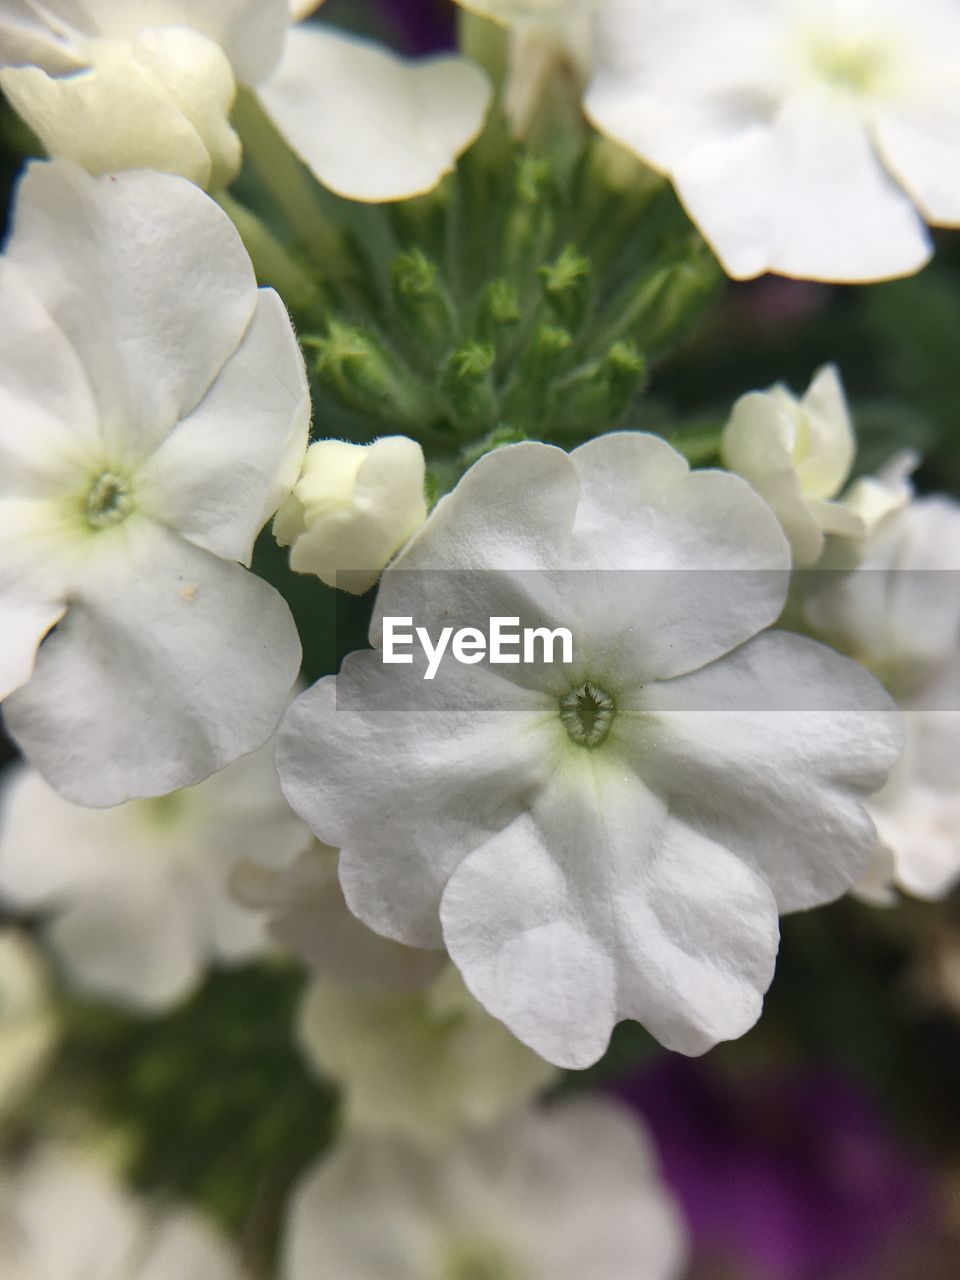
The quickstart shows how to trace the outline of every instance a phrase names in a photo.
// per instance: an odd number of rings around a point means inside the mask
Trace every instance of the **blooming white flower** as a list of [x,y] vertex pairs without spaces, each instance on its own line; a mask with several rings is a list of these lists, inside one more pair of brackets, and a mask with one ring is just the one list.
[[201,1277],[205,1280],[241,1280],[245,1274],[231,1248],[216,1229],[196,1213],[184,1208],[155,1207],[135,1198],[98,1165],[67,1148],[49,1144],[0,1169],[0,1271],[6,1280],[135,1280],[183,1280],[187,1277]]
[[310,842],[309,834],[284,801],[273,762],[272,742],[196,787],[104,810],[81,808],[63,799],[33,771],[18,768],[9,784],[0,811],[0,897],[19,908],[50,913],[45,934],[72,982],[84,991],[140,1009],[160,1011],[189,996],[212,961],[235,963],[263,953],[267,944],[264,917],[237,904],[228,893],[229,874],[241,859],[256,857],[282,864],[293,860]]
[[342,1280],[421,1280],[431,1276],[467,1280],[670,1280],[680,1274],[686,1258],[685,1234],[676,1205],[659,1179],[649,1140],[633,1116],[606,1102],[579,1101],[515,1118],[438,1155],[396,1142],[354,1139],[343,1144],[304,1177],[295,1192],[284,1235],[282,1280],[311,1280],[324,1270]]
[[230,183],[240,166],[242,147],[229,121],[238,83],[259,87],[260,102],[321,182],[354,199],[397,199],[432,188],[481,129],[490,93],[484,73],[461,58],[445,57],[411,65],[385,50],[324,27],[289,25],[317,5],[288,5],[287,0],[223,0],[203,5],[187,0],[59,0],[19,0],[0,14],[0,86],[52,155],[70,159],[96,174],[141,166],[179,174],[214,190]]
[[421,994],[366,990],[325,981],[314,982],[306,992],[298,1017],[298,1039],[308,1060],[323,1075],[339,1083],[344,1092],[345,1120],[349,1129],[384,1134],[430,1144],[447,1142],[464,1129],[485,1125],[520,1106],[555,1079],[555,1069],[521,1043],[477,1003],[464,986],[455,968],[448,963],[439,977]]
[[424,453],[420,445],[405,436],[391,436],[363,446],[338,440],[320,440],[308,448],[302,476],[277,514],[273,528],[280,546],[291,546],[290,565],[297,572],[314,574],[327,584],[360,595],[371,587],[387,564],[426,520]]
[[746,279],[770,270],[795,277],[865,282],[915,272],[929,259],[932,245],[924,224],[960,226],[960,65],[954,52],[960,42],[960,8],[942,0],[729,0],[602,0],[596,26],[596,73],[584,103],[593,123],[673,180],[679,196],[731,276]]
[[868,802],[882,842],[869,873],[857,885],[857,895],[874,902],[892,902],[894,886],[921,898],[942,898],[960,879],[960,535],[960,504],[947,497],[920,498],[882,523],[865,544],[858,567],[853,572],[814,574],[804,602],[805,617],[818,633],[862,662],[882,679],[904,708],[906,743],[904,753],[884,788]]
[[276,591],[236,563],[249,564],[255,536],[296,482],[306,447],[310,408],[302,357],[284,307],[275,292],[257,289],[250,261],[229,219],[207,196],[182,179],[142,171],[94,180],[65,162],[32,165],[20,188],[14,230],[0,264],[0,609],[4,632],[0,678],[6,724],[30,760],[61,792],[80,803],[108,805],[189,785],[262,745],[274,730],[298,672],[301,649],[290,611]]
[[0,930],[0,1119],[5,1118],[18,1106],[42,1070],[58,1039],[58,1023],[47,969],[36,949],[23,934],[11,927],[5,927]]
[[[319,837],[341,848],[340,876],[348,904],[371,928],[414,946],[446,946],[472,993],[522,1040],[558,1066],[584,1067],[600,1057],[618,1018],[636,1017],[670,1048],[695,1054],[752,1026],[773,971],[779,911],[804,909],[843,894],[869,862],[876,834],[858,799],[881,785],[899,750],[900,726],[880,685],[856,664],[811,641],[783,633],[758,634],[778,619],[786,593],[790,552],[774,515],[741,478],[720,472],[691,473],[683,458],[657,437],[626,433],[603,436],[571,453],[534,443],[501,448],[476,463],[382,578],[371,635],[375,649],[349,654],[338,677],[324,678],[289,708],[278,740],[278,761],[287,797]],[[504,617],[572,631],[573,663],[448,665],[424,682],[425,659],[388,667],[379,653],[383,617],[410,616],[427,629]]]
[[266,915],[270,937],[298,957],[317,976],[354,989],[403,992],[417,991],[436,978],[447,959],[442,951],[407,947],[372,931],[351,913],[344,899],[338,876],[339,851],[315,841],[291,865],[270,867],[248,861],[238,865],[230,880],[237,901]]
[[841,500],[836,500],[852,469],[856,447],[854,432],[840,377],[834,366],[826,366],[818,372],[801,400],[780,383],[765,392],[751,392],[737,400],[723,434],[722,448],[725,465],[745,478],[772,507],[789,539],[796,567],[809,567],[821,559],[827,534],[864,539],[875,525],[910,499],[911,491],[903,473],[915,464],[910,454],[885,477],[860,479]]

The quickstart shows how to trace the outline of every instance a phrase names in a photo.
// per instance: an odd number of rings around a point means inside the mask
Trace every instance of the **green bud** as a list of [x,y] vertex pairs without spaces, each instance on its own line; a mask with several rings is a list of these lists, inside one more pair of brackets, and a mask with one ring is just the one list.
[[316,351],[314,367],[315,376],[322,389],[345,408],[354,412],[395,426],[421,425],[433,415],[429,392],[399,358],[371,331],[330,319],[326,337],[303,336],[301,344]]
[[590,261],[573,245],[568,245],[554,263],[539,268],[539,273],[550,310],[561,323],[572,332],[580,331],[587,317],[592,295],[592,274]]
[[468,341],[453,352],[447,361],[440,379],[440,393],[454,420],[462,429],[473,430],[495,421],[497,411],[497,398],[493,377],[496,355],[492,344]]
[[552,383],[560,371],[574,341],[569,332],[556,326],[542,324],[535,329],[529,345],[520,358],[517,369],[505,399],[503,418],[514,427],[529,426],[539,430]]
[[496,341],[507,330],[511,330],[518,324],[522,317],[519,293],[515,284],[508,280],[501,278],[493,281],[486,287],[481,297],[478,314],[477,329],[483,339],[487,341]]
[[646,359],[631,341],[615,343],[604,358],[582,367],[569,377],[556,385],[551,399],[549,425],[551,434],[585,435],[617,425],[645,383],[647,372]]
[[608,347],[621,338],[630,337],[651,357],[662,354],[674,346],[691,331],[721,284],[722,273],[713,255],[698,241],[688,253],[660,265],[636,284],[622,292],[610,313],[602,319],[592,348]]
[[393,302],[400,317],[407,327],[414,343],[424,355],[431,369],[456,341],[454,313],[440,277],[439,268],[425,256],[421,250],[416,248],[396,255],[391,268],[391,283]]
[[549,161],[539,156],[524,155],[516,165],[513,195],[504,224],[502,261],[510,274],[525,274],[541,257],[549,241],[555,223],[553,171]]

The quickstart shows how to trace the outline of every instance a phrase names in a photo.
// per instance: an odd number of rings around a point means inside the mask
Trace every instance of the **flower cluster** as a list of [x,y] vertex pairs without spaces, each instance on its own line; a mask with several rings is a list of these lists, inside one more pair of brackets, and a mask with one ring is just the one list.
[[[0,137],[19,166],[0,266],[0,691],[11,758],[0,783],[0,1273],[7,1277],[241,1280],[242,1276],[390,1280],[680,1280],[689,1253],[686,1227],[637,1117],[606,1100],[562,1096],[644,1052],[697,1056],[759,1028],[787,917],[852,896],[861,921],[894,919],[899,891],[940,904],[960,879],[960,504],[938,493],[895,396],[875,397],[896,428],[878,446],[861,380],[873,295],[805,294],[845,319],[818,332],[808,391],[789,390],[799,359],[744,337],[752,292],[725,294],[726,277],[865,283],[914,274],[933,257],[929,226],[960,226],[960,11],[945,1],[460,0],[458,51],[413,60],[376,41],[377,11],[358,5],[357,34],[290,0],[14,0],[0,6]],[[238,1230],[236,1249],[205,1213]]]

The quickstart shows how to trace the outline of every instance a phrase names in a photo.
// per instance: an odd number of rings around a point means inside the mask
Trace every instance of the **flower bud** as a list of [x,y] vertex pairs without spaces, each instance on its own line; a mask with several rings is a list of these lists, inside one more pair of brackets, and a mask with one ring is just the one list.
[[419,350],[432,362],[450,350],[455,334],[455,318],[450,302],[442,283],[438,267],[418,247],[398,254],[391,267],[391,288],[394,305]]
[[430,411],[426,390],[402,360],[373,331],[332,318],[327,321],[327,335],[322,337],[304,336],[301,344],[316,351],[314,373],[321,388],[341,406],[367,420],[408,423],[412,426],[423,421]]
[[863,524],[854,512],[834,501],[851,471],[857,446],[840,378],[834,366],[826,366],[817,374],[803,398],[796,397],[782,384],[743,396],[735,406],[723,436],[723,457],[728,468],[744,477],[775,511],[792,546],[795,567],[809,567],[817,561],[823,551],[826,532],[855,537]]
[[549,423],[552,432],[556,434],[585,435],[593,431],[609,429],[618,422],[643,386],[647,375],[647,362],[632,342],[615,343],[603,359],[579,369],[569,378],[557,384],[553,395]]
[[441,379],[441,391],[445,400],[458,424],[467,429],[481,428],[495,420],[497,412],[497,400],[493,382],[493,371],[495,363],[495,351],[492,345],[472,341],[464,344],[453,353],[445,366]]
[[0,70],[0,85],[16,110],[42,141],[50,156],[69,159],[93,174],[141,167],[181,175],[210,190],[225,188],[240,170],[241,143],[228,122],[237,89],[230,61],[216,42],[187,27],[163,27],[143,30],[133,41],[94,38],[83,45],[87,68],[68,76],[51,76],[35,65]]
[[275,518],[273,532],[280,546],[291,546],[290,563],[294,572],[314,574],[327,584],[360,595],[371,587],[390,560],[427,519],[424,495],[425,463],[421,445],[406,437],[393,435],[363,446],[332,439],[316,442],[308,448],[302,476]]

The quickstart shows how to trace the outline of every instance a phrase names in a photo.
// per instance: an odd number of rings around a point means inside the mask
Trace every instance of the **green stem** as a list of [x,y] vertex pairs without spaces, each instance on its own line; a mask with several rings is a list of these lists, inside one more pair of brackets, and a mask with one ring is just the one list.
[[217,201],[234,223],[250,256],[260,283],[275,287],[291,311],[301,312],[310,308],[317,299],[318,293],[317,287],[294,256],[283,245],[264,221],[224,190],[215,196]]
[[313,180],[270,121],[252,92],[243,88],[238,95],[233,120],[244,146],[245,153],[297,239],[315,262],[329,275],[336,274],[336,264],[343,259],[342,235],[329,221]]

